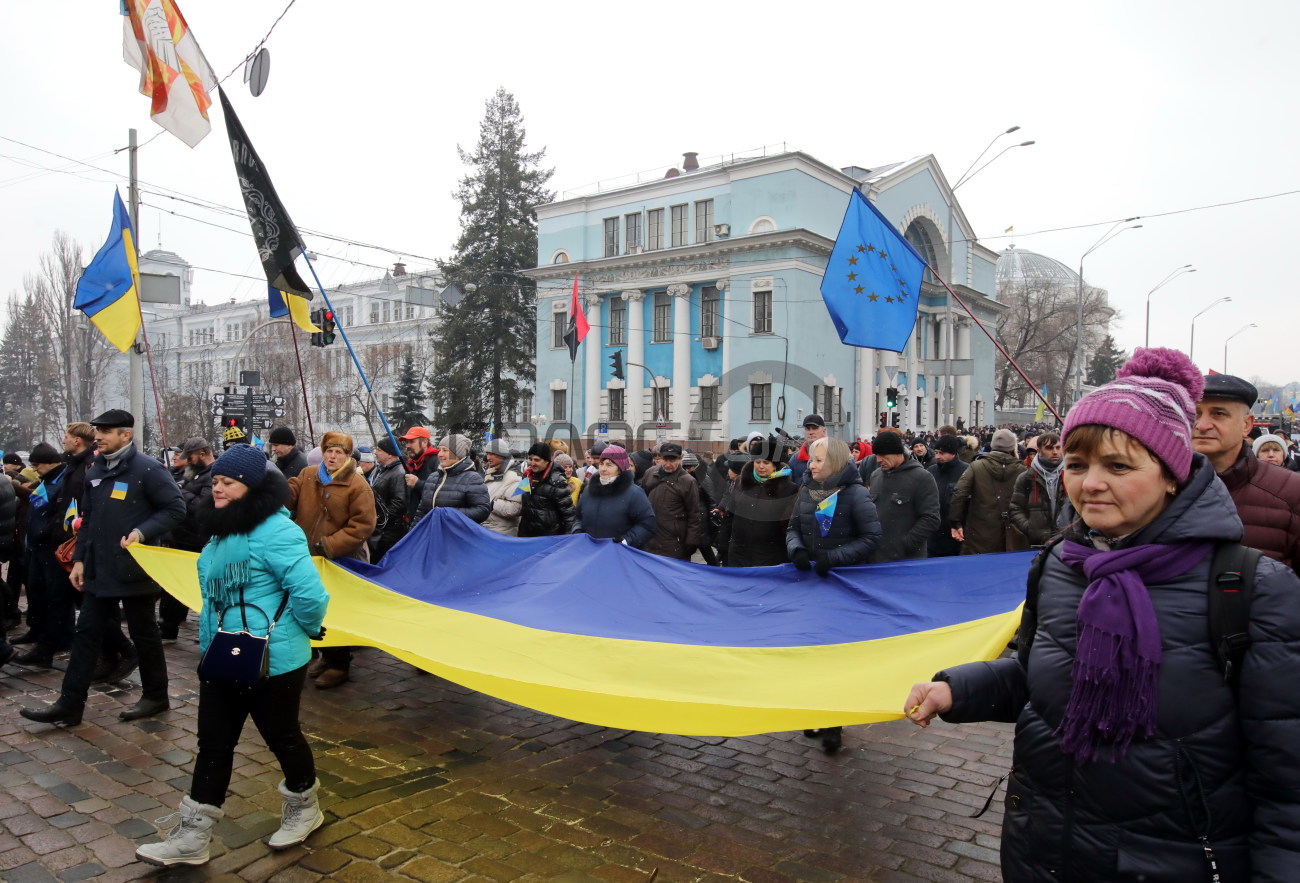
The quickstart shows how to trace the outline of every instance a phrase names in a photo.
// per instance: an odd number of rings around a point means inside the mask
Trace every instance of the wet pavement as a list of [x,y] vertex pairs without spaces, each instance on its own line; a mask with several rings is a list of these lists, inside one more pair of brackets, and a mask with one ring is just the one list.
[[302,846],[272,854],[263,841],[279,826],[278,768],[250,723],[245,731],[212,860],[203,868],[159,869],[134,860],[136,845],[156,838],[153,820],[171,813],[188,786],[196,747],[197,647],[192,620],[168,649],[172,709],[153,719],[121,724],[116,713],[139,698],[137,679],[95,688],[81,725],[67,730],[24,720],[17,709],[55,700],[62,672],[6,666],[0,680],[0,881],[81,880],[414,881],[827,881],[996,880],[1002,790],[986,814],[972,819],[1010,765],[1010,725],[935,725],[924,732],[903,721],[847,729],[840,753],[826,756],[817,742],[792,732],[744,738],[696,738],[614,730],[560,719],[493,699],[423,673],[375,649],[358,651],[349,683],[329,691],[307,686],[301,718],[316,752],[327,823]]

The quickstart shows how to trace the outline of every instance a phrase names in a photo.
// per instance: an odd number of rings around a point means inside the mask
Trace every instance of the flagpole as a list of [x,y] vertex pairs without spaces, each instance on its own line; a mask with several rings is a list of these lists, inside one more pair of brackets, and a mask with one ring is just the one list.
[[[128,208],[132,228],[131,245],[136,254],[137,266],[139,257],[139,210],[137,130],[131,127],[128,131]],[[149,370],[150,384],[152,388],[162,448],[168,447],[154,368],[143,315],[141,292],[137,289],[136,298],[140,321],[140,335]],[[133,376],[139,372],[139,352],[136,344],[132,344],[130,361],[132,388],[131,399],[134,405],[136,390]],[[144,408],[143,395],[141,391],[140,411]],[[142,422],[147,425],[147,416],[141,413]]]
[[390,426],[382,410],[375,401],[372,386],[350,342],[344,325],[341,321],[338,313],[333,307],[327,292],[316,271],[313,262],[304,251],[303,256],[305,260],[328,309],[334,313],[336,326],[342,335],[344,343],[357,369],[376,412],[395,450],[401,450],[397,443],[397,439]]
[[929,270],[939,282],[985,334],[998,350],[1008,361],[1026,383],[1034,394],[1054,416],[1058,423],[1063,425],[1063,418],[1057,410],[1039,390],[1001,344],[961,298],[938,273],[933,267],[926,265]]
[[305,383],[305,375],[302,368],[294,323],[290,321],[287,325],[294,346],[295,358],[299,372],[305,412],[309,430],[309,434],[312,439],[317,440],[312,420],[308,395]]

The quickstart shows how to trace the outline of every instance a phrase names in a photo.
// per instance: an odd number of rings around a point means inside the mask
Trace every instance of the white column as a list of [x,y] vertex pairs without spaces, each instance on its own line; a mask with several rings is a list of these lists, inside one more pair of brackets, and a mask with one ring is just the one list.
[[[961,417],[967,427],[971,427],[973,418],[971,410],[971,374],[962,374],[955,377],[954,409],[957,416]],[[971,359],[971,324],[968,318],[959,318],[957,322],[956,335],[956,359]]]
[[[941,379],[943,388],[938,391],[940,407],[939,414],[940,424],[953,424],[954,420],[952,387],[953,379],[950,375],[945,374]],[[952,317],[949,312],[935,317],[941,328],[940,350],[939,357],[948,360],[954,358],[953,341],[953,330]]]
[[671,389],[671,413],[668,420],[679,424],[679,429],[671,435],[685,441],[689,433],[691,394],[695,381],[691,376],[691,351],[692,337],[690,333],[691,286],[684,284],[675,284],[668,287],[668,294],[676,300],[673,306],[673,375]]
[[[628,333],[628,349],[627,362],[644,364],[645,336],[643,302],[646,294],[640,290],[626,290],[621,293],[627,303]],[[625,396],[625,408],[627,420],[632,427],[634,434],[645,419],[645,407],[643,397],[645,373],[641,367],[625,366],[626,387]]]
[[[589,294],[584,297],[584,310],[592,327],[584,343],[586,350],[585,354],[583,378],[585,406],[581,424],[576,421],[580,433],[585,434],[590,425],[601,419],[600,408],[600,393],[603,386],[604,373],[601,357],[604,343],[600,310],[602,299],[599,295]],[[592,316],[596,318],[595,322],[590,321]]]

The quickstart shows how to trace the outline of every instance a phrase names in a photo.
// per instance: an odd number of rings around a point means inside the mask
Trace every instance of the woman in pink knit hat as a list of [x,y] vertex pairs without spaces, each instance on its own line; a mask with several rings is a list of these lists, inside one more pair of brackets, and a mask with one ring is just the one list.
[[[1175,351],[1139,349],[1113,381],[1080,400],[1066,417],[1062,482],[1079,518],[1036,564],[1015,657],[952,667],[912,689],[904,713],[922,727],[938,716],[951,723],[992,720],[1017,723],[1003,828],[1002,865],[1004,880],[1157,881],[1300,880],[1300,694],[1293,681],[1300,664],[1300,579],[1286,566],[1238,547],[1243,527],[1225,486],[1190,440],[1203,378],[1187,357]],[[1210,615],[1210,597],[1227,589],[1250,598],[1245,651],[1219,654],[1227,617]]]

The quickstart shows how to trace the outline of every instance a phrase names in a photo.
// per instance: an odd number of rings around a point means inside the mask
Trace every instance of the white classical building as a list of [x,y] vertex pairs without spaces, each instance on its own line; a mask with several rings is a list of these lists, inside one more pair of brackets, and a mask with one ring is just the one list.
[[[147,448],[158,447],[155,391],[161,406],[170,445],[199,428],[215,440],[221,431],[213,412],[212,394],[240,384],[242,372],[258,372],[262,383],[252,391],[284,399],[284,416],[271,422],[290,426],[302,440],[310,437],[303,389],[311,410],[311,425],[317,436],[330,429],[344,430],[367,445],[384,433],[375,407],[388,411],[403,359],[410,354],[422,376],[434,367],[431,333],[443,300],[454,303],[460,296],[434,271],[409,271],[400,263],[376,278],[340,286],[328,292],[338,318],[371,382],[374,396],[368,394],[340,333],[330,347],[312,347],[305,332],[296,331],[297,353],[287,318],[271,319],[266,298],[212,304],[192,303],[190,291],[194,270],[178,255],[158,250],[141,255],[142,272],[178,275],[181,280],[181,305],[144,304],[145,327],[152,363],[142,358],[143,415],[137,414],[137,427]],[[117,356],[97,408],[130,407],[129,358]],[[325,307],[319,293],[312,302],[312,309]]]

